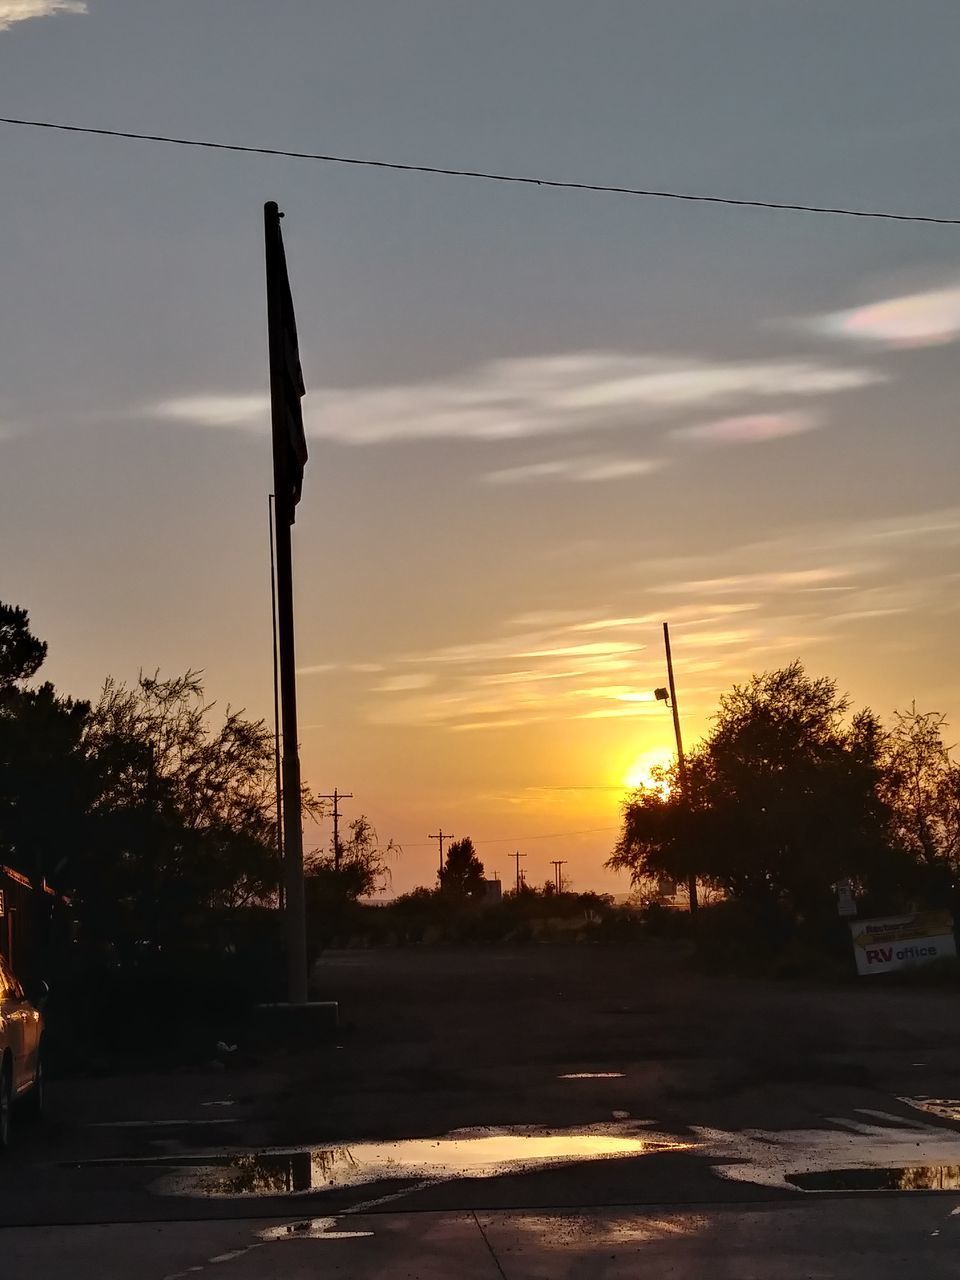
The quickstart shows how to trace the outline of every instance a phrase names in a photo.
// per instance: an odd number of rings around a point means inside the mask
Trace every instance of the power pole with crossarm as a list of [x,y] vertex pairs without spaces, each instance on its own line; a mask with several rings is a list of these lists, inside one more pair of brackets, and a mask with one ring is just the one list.
[[521,888],[522,880],[520,868],[520,860],[528,856],[517,851],[512,855],[509,856],[514,859],[516,864],[516,893],[519,895]]
[[429,840],[437,839],[439,843],[439,864],[438,885],[442,888],[444,868],[444,840],[449,841],[453,839],[452,835],[443,832],[441,827],[437,834],[428,836]]
[[318,796],[323,800],[329,800],[333,802],[333,809],[332,813],[333,823],[334,869],[339,872],[341,860],[339,838],[339,820],[340,816],[339,801],[343,799],[353,798],[353,793],[340,793],[336,787],[331,795]]

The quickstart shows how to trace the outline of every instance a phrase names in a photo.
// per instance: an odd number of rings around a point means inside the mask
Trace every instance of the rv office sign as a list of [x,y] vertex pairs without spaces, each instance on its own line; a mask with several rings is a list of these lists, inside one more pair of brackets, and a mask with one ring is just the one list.
[[957,953],[952,916],[945,912],[927,912],[880,919],[850,921],[850,926],[858,972],[862,975],[897,971],[918,966],[943,957],[955,957]]

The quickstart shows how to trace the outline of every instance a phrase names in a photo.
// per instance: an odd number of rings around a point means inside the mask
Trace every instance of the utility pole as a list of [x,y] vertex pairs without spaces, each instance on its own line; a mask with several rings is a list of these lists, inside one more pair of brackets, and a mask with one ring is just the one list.
[[563,879],[561,869],[563,865],[566,865],[566,860],[551,860],[555,871],[555,880],[556,890],[559,895],[562,891],[562,887]]
[[520,859],[528,856],[517,851],[512,855],[509,856],[514,859],[516,864],[516,893],[519,895],[522,883],[520,867]]
[[[688,779],[682,741],[669,631],[669,624],[664,622],[663,627],[670,700],[672,710],[676,741],[681,797],[684,803],[689,803]],[[696,875],[692,872],[688,878],[689,901],[691,915],[696,915],[698,908],[698,896]]]
[[329,800],[333,802],[333,810],[332,814],[333,822],[334,866],[335,871],[339,873],[341,861],[339,839],[339,819],[341,815],[339,811],[339,800],[353,798],[353,793],[340,793],[336,787],[331,795],[322,795],[317,798],[324,800]]
[[442,888],[444,868],[444,841],[454,839],[449,833],[444,833],[441,827],[437,834],[428,836],[429,839],[437,839],[439,842],[439,865],[438,886]]

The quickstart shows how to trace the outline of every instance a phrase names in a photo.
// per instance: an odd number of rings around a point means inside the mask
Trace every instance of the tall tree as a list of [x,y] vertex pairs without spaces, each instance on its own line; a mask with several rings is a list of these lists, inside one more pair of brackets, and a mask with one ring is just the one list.
[[799,661],[779,670],[758,675],[722,697],[714,729],[688,761],[686,794],[681,794],[675,775],[666,775],[663,789],[643,789],[626,804],[622,836],[608,865],[629,871],[635,883],[663,873],[679,880],[692,871],[732,895],[761,901],[782,900],[803,913],[814,913],[829,901],[831,885],[841,878],[865,879],[887,866],[889,812],[883,796],[883,733],[869,710],[850,715],[849,701],[829,678],[809,678]]
[[206,912],[270,899],[277,885],[278,861],[274,845],[273,738],[265,723],[251,721],[228,707],[220,723],[212,723],[213,704],[206,703],[199,673],[191,671],[174,678],[141,675],[133,688],[108,678],[89,720],[84,742],[100,782],[92,817],[98,839],[74,877],[82,917],[93,932],[123,945],[146,942],[155,947],[168,946],[194,927],[201,933]]
[[452,842],[448,847],[440,886],[445,894],[464,899],[479,899],[484,893],[484,867],[476,852],[471,837],[466,837]]
[[30,630],[28,613],[25,609],[0,602],[0,699],[37,673],[46,657],[47,645],[32,634]]
[[918,712],[915,702],[907,710],[895,712],[893,726],[889,736],[886,781],[886,793],[891,813],[891,832],[893,843],[919,864],[923,886],[938,895],[955,888],[960,870],[960,766],[952,759],[943,735],[948,723],[940,712]]
[[90,709],[88,704],[59,696],[49,681],[32,688],[29,683],[38,673],[47,653],[47,645],[31,634],[27,610],[0,603],[0,857],[36,881],[38,888],[43,879],[57,880],[70,853],[84,843],[86,817],[94,783],[82,743]]
[[349,823],[347,838],[340,837],[338,866],[332,845],[329,851],[316,850],[307,857],[305,865],[308,916],[321,932],[335,932],[353,904],[359,900],[381,894],[388,888],[391,879],[390,860],[401,853],[400,846],[391,839],[382,845],[374,827],[364,814]]

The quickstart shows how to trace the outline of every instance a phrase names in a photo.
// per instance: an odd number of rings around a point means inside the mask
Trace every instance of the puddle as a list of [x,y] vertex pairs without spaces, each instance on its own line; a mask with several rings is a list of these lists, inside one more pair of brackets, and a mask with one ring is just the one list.
[[693,1145],[670,1136],[602,1127],[556,1132],[532,1129],[463,1130],[441,1138],[357,1143],[347,1146],[306,1149],[282,1149],[167,1158],[146,1162],[173,1167],[152,1188],[158,1194],[219,1197],[304,1194],[358,1186],[389,1180],[438,1182],[459,1178],[485,1178],[532,1171],[553,1164],[576,1163],[687,1150]]
[[960,1101],[940,1098],[905,1099],[928,1116],[860,1107],[848,1115],[825,1116],[811,1128],[726,1130],[694,1126],[688,1138],[653,1129],[654,1120],[617,1118],[613,1123],[567,1129],[546,1129],[529,1126],[458,1130],[440,1137],[311,1147],[276,1147],[257,1150],[231,1148],[72,1162],[70,1167],[137,1166],[151,1171],[153,1193],[170,1196],[237,1198],[260,1196],[293,1197],[368,1186],[377,1199],[365,1201],[364,1208],[375,1207],[441,1182],[525,1174],[549,1167],[686,1152],[704,1162],[717,1177],[791,1193],[869,1190],[960,1190],[960,1132],[937,1122],[945,1116],[960,1119]]
[[[694,1126],[700,1154],[710,1160],[713,1172],[721,1178],[777,1188],[801,1190],[909,1189],[884,1179],[901,1174],[917,1177],[916,1169],[951,1170],[960,1168],[960,1132],[903,1116],[871,1109],[858,1109],[855,1116],[823,1117],[829,1128],[723,1131]],[[844,1178],[860,1179],[857,1185],[841,1185]]]
[[624,1073],[620,1072],[582,1072],[563,1074],[556,1078],[563,1080],[587,1080],[610,1079],[620,1079],[624,1078]]
[[305,1220],[283,1224],[265,1229],[258,1233],[259,1242],[268,1243],[296,1239],[333,1240],[366,1238],[373,1237],[374,1232],[369,1230],[350,1231],[339,1228],[339,1219],[334,1217]]
[[960,1191],[960,1165],[919,1165],[902,1167],[837,1169],[787,1175],[786,1181],[804,1191]]
[[937,1116],[960,1123],[960,1099],[946,1098],[936,1098],[924,1096],[901,1098],[906,1105]]

